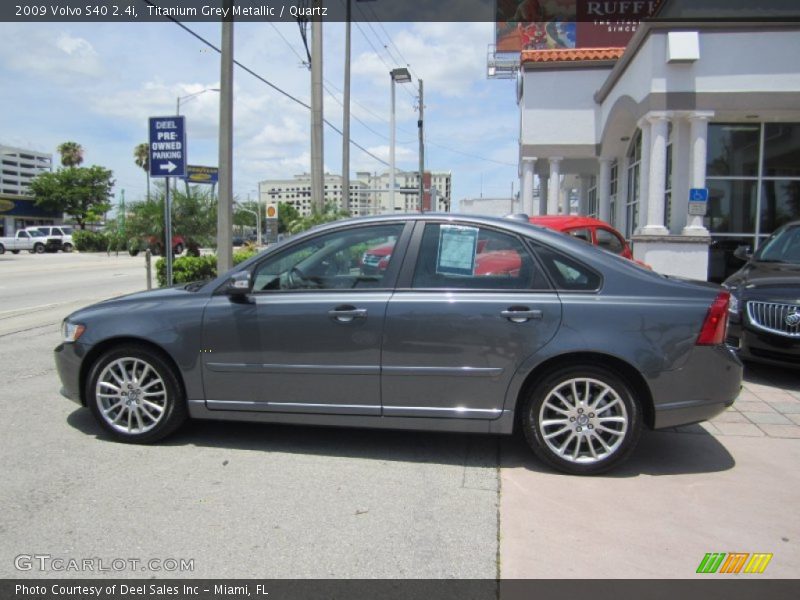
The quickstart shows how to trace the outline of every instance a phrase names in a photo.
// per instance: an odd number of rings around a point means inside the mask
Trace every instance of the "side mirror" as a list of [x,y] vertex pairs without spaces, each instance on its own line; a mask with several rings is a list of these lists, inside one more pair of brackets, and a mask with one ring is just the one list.
[[247,271],[240,271],[233,274],[230,278],[225,293],[232,299],[244,299],[249,295],[252,289],[251,274]]
[[752,256],[752,251],[750,245],[742,245],[737,247],[733,254],[734,257],[743,261],[748,261]]

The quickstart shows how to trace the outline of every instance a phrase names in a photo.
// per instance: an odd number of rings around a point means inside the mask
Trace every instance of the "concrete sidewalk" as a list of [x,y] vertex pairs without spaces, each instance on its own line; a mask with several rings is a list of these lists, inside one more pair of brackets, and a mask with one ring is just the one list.
[[734,407],[710,423],[660,432],[645,432],[632,459],[613,473],[593,478],[566,476],[552,472],[533,457],[520,436],[502,440],[501,477],[500,570],[502,578],[655,578],[727,577],[722,575],[696,575],[697,567],[707,552],[774,553],[774,557],[763,575],[732,575],[728,577],[797,578],[800,561],[800,469],[800,383],[794,371],[747,365],[745,388]]

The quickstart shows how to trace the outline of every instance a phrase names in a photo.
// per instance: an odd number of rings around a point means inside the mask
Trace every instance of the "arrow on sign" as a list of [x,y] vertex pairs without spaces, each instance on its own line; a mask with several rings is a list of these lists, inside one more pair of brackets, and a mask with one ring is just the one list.
[[169,163],[159,165],[159,169],[165,170],[165,169],[170,173],[177,168],[177,164],[176,166],[172,161],[167,162]]

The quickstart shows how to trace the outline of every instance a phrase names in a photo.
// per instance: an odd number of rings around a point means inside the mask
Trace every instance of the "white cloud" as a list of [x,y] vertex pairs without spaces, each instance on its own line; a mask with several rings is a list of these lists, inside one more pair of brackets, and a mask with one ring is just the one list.
[[71,35],[65,31],[52,32],[44,28],[11,28],[4,24],[4,31],[0,38],[0,60],[9,68],[16,71],[38,74],[59,82],[80,85],[87,82],[87,78],[96,79],[103,76],[105,71],[101,60],[91,43],[84,38]]

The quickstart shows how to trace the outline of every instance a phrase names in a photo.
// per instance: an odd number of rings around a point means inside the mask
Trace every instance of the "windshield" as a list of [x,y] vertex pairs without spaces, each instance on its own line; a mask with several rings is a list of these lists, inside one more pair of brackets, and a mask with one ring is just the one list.
[[759,261],[768,262],[782,262],[800,264],[800,224],[780,231],[775,234],[760,248],[756,254],[755,259]]

